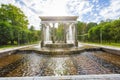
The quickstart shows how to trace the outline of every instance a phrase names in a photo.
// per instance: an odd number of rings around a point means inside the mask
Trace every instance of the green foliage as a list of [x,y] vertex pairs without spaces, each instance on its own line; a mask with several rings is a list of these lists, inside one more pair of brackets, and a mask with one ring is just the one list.
[[86,33],[93,27],[97,26],[97,23],[91,22],[87,24]]
[[91,28],[88,33],[88,36],[89,40],[96,42],[100,42],[100,36],[101,26],[97,26],[92,28]]
[[83,40],[84,40],[83,34],[84,36],[86,29],[86,23],[78,21],[77,26],[78,31],[77,29],[78,39],[82,41]]
[[107,42],[108,42],[113,39],[112,38],[112,37],[110,33],[111,31],[111,24],[109,23],[107,23],[103,25],[101,29],[102,36],[102,40],[103,40]]
[[63,24],[59,24],[57,29],[56,30],[56,37],[58,41],[63,41],[64,37],[63,33],[64,35],[64,25]]
[[110,33],[112,36],[112,40],[113,38],[114,42],[120,42],[120,19],[118,20],[116,20],[111,23],[111,29]]
[[87,24],[87,23],[82,22],[78,21],[77,26],[78,31],[77,29],[78,33],[77,31],[78,35],[78,40],[83,41],[87,41],[88,39],[88,32],[91,28],[96,26],[97,24],[98,23],[91,22]]
[[13,5],[9,4],[8,5],[2,4],[0,8],[0,45],[13,44],[17,43],[18,44],[22,44],[27,43],[31,42],[29,43],[40,40],[39,35],[40,35],[40,31],[38,31],[34,30],[34,26],[33,25],[30,29],[30,31],[27,26],[28,26],[28,22],[27,18],[24,14],[20,9]]
[[[88,23],[86,29],[87,30],[83,32],[87,33],[88,33],[88,34],[87,38],[83,38],[85,39],[84,42],[86,40],[92,42],[101,42],[102,39],[103,42],[112,43],[110,42],[116,43],[120,43],[120,19],[116,20],[109,20],[109,19],[105,21],[101,21],[98,25],[95,23]],[[78,33],[82,32],[84,26],[81,26],[83,25],[78,22],[78,28],[79,26],[78,31]],[[84,37],[86,36],[81,36]]]
[[33,32],[35,30],[33,25],[32,25],[29,30]]
[[13,37],[12,29],[10,24],[7,22],[0,22],[0,45],[5,44],[7,44],[10,39],[11,41],[11,37]]
[[22,28],[27,29],[28,22],[27,18],[20,9],[21,8],[17,8],[17,7],[10,4],[7,5],[3,4],[2,3],[0,10],[0,21],[5,21],[9,22],[12,26],[18,26]]

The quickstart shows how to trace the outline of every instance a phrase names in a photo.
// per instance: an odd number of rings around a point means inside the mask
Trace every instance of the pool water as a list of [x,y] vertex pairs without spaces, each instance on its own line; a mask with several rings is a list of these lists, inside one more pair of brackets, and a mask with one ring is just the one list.
[[120,74],[120,56],[113,54],[108,53],[100,51],[95,51],[91,52],[84,52],[76,54],[70,55],[46,55],[40,54],[33,52],[28,53],[26,52],[18,52],[14,54],[8,55],[0,58],[0,76],[3,77],[14,77],[31,76],[53,76],[70,75],[81,75],[98,74]]

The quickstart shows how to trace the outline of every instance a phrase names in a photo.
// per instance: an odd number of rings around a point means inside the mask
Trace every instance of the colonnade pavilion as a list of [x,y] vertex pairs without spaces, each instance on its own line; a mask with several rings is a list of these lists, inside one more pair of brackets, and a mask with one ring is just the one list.
[[76,24],[78,16],[40,16],[41,22],[41,40],[42,38],[41,43],[41,47],[44,47],[48,45],[70,45],[70,44],[74,46],[78,46],[77,37],[77,29]]

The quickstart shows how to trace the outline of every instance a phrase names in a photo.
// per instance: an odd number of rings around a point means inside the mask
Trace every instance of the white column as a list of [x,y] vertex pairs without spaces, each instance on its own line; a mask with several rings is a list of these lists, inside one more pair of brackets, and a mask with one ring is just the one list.
[[73,35],[72,24],[70,24],[69,29],[69,39],[70,43],[71,43],[73,39]]
[[72,39],[74,43],[75,39],[75,25],[73,23],[72,27],[72,31],[73,37],[72,35],[73,38]]
[[69,43],[69,23],[66,27],[66,42]]
[[52,27],[53,25],[52,30],[52,38],[51,36],[52,43],[55,43],[55,28],[54,30],[55,26],[55,23],[52,23]]
[[50,39],[49,38],[49,26],[50,25],[46,24],[46,32],[45,30],[46,36],[46,43],[48,43]]
[[46,44],[46,24],[43,28],[44,37],[44,41]]
[[41,47],[45,46],[44,45],[44,24],[42,22],[41,31],[42,31],[41,38],[42,42],[41,40]]
[[75,46],[78,47],[77,35],[77,24],[75,22]]
[[51,28],[49,24],[48,28],[49,26],[49,41],[51,44]]

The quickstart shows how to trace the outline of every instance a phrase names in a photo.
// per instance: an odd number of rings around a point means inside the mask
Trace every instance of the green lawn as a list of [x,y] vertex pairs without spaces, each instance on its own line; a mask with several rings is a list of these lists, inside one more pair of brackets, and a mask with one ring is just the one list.
[[103,44],[99,43],[87,42],[86,43],[90,44],[94,44],[106,46],[119,47],[120,47],[120,43],[101,43]]
[[0,51],[1,49],[12,48],[19,46],[17,45],[3,45],[1,46],[0,47]]
[[11,48],[19,47],[22,46],[34,44],[38,44],[40,42],[35,42],[27,44],[15,45],[4,45],[0,46],[0,50]]

